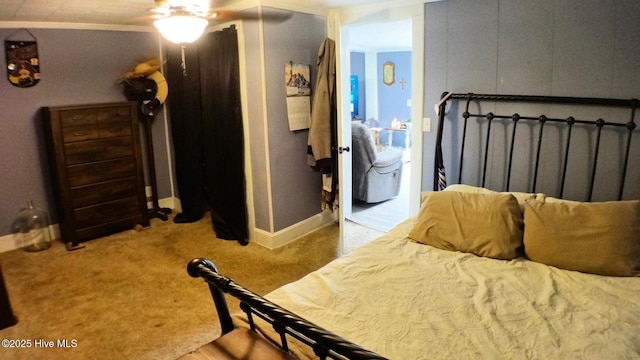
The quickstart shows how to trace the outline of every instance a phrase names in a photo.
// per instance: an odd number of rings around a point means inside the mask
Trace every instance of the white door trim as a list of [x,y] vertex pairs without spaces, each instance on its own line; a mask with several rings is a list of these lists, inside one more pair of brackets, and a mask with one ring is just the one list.
[[[424,95],[424,3],[402,6],[389,6],[369,5],[330,10],[328,20],[328,36],[336,41],[336,80],[337,88],[338,124],[350,123],[349,98],[349,80],[350,72],[343,69],[349,69],[350,64],[348,32],[343,31],[343,27],[353,24],[372,23],[412,19],[412,105],[411,162],[412,166],[409,195],[409,217],[417,215],[419,207],[422,178],[422,157],[423,139],[422,126]],[[344,186],[346,180],[350,189],[351,178],[344,179],[344,171],[339,171],[339,201],[340,243],[342,243],[345,213],[350,214],[351,200],[351,189],[345,191]],[[338,147],[351,147],[350,126],[338,126]],[[344,153],[338,157],[339,169],[343,169],[345,165],[351,166],[351,153],[348,154],[348,162]]]

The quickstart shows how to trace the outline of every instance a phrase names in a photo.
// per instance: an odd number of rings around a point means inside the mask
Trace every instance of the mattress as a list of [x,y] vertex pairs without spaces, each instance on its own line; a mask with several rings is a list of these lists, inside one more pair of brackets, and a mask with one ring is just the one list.
[[[520,258],[511,261],[490,259],[469,254],[438,249],[411,241],[407,235],[415,221],[410,218],[376,240],[363,246],[296,281],[271,292],[265,298],[318,325],[383,356],[392,359],[619,359],[640,358],[640,278],[627,278],[600,276],[559,269]],[[289,344],[293,353],[300,358],[314,358],[313,350],[294,342]],[[268,338],[279,339],[267,326],[260,329]]]

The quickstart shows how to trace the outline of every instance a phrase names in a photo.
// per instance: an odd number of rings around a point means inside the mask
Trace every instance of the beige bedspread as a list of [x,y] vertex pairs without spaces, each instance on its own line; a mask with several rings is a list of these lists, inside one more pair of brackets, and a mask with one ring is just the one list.
[[[592,275],[558,269],[523,259],[507,261],[484,258],[473,255],[447,251],[412,242],[406,236],[414,221],[408,219],[377,240],[360,248],[295,282],[273,291],[265,297],[289,310],[366,348],[392,359],[625,359],[640,358],[640,278],[620,278]],[[292,350],[299,358],[313,357],[312,350],[292,345]]]

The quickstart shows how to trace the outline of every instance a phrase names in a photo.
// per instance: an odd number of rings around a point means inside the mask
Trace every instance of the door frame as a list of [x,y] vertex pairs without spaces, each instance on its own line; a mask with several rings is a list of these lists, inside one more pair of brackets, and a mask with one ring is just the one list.
[[[420,203],[420,194],[422,187],[423,128],[422,130],[424,103],[424,3],[419,3],[393,7],[389,4],[356,6],[329,11],[328,22],[328,34],[336,43],[336,83],[338,118],[337,135],[339,148],[351,148],[351,123],[349,96],[350,92],[350,55],[349,36],[347,26],[355,24],[376,23],[410,19],[412,23],[412,91],[411,102],[412,106],[411,149],[411,171],[409,195],[409,218],[418,214]],[[352,195],[351,180],[351,171],[347,173],[342,169],[351,168],[352,158],[351,152],[343,152],[338,158],[339,176],[338,204],[339,202],[338,216],[340,227],[340,250],[344,249],[343,242],[345,217],[351,214]]]

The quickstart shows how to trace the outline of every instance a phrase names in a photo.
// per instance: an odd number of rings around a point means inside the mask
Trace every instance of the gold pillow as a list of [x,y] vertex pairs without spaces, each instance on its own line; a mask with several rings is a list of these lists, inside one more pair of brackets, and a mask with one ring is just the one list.
[[618,201],[593,203],[568,201],[547,201],[527,200],[525,204],[524,219],[525,226],[524,235],[524,247],[526,256],[531,260],[564,269],[609,276],[640,276],[640,201]]
[[481,256],[509,260],[519,256],[518,250],[522,245],[523,228],[522,215],[516,198],[510,194],[490,193],[492,194],[466,193],[451,191],[429,193],[420,211],[416,223],[410,232],[409,237],[415,241],[442,249],[471,253]]
[[510,192],[499,192],[484,188],[470,185],[462,184],[451,184],[442,191],[453,191],[471,193],[484,193],[482,194],[492,193],[511,194],[516,198],[520,206],[521,211],[524,211],[524,201],[527,199],[531,199],[535,198],[541,200],[545,198],[545,195],[541,193]]

